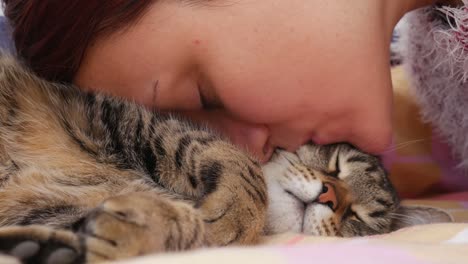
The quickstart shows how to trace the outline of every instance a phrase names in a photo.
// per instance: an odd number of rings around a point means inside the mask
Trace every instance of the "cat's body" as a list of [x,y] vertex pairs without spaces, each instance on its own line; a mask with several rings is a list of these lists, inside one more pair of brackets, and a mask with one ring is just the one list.
[[[53,260],[76,263],[116,259],[157,252],[192,249],[204,246],[217,246],[254,243],[265,233],[292,231],[325,235],[364,235],[388,232],[393,229],[392,213],[399,208],[398,200],[378,161],[345,145],[325,147],[306,146],[283,160],[276,158],[264,168],[267,175],[265,179],[258,163],[212,132],[171,116],[153,112],[131,103],[108,97],[83,93],[74,87],[52,84],[39,79],[19,65],[14,59],[0,56],[0,227],[0,251],[20,257],[32,263],[48,263]],[[372,215],[373,219],[368,219],[351,205],[369,209],[375,196],[382,197]],[[347,153],[353,153],[356,161],[363,166],[346,167],[337,160]],[[297,214],[292,221],[275,220],[278,214]],[[318,209],[331,220],[313,221]],[[285,210],[292,204],[303,206],[295,213]],[[360,186],[376,193],[359,193]],[[372,166],[372,170],[366,171],[366,164]],[[307,211],[311,203],[315,209]],[[280,199],[285,193],[289,198]]]

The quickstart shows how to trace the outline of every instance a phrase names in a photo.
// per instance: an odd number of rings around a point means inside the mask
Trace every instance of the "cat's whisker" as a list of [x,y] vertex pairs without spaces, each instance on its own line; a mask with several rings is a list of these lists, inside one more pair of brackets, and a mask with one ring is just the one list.
[[397,144],[391,148],[386,151],[386,152],[390,152],[393,151],[413,145],[418,143],[423,142],[427,140],[429,140],[429,138],[423,138],[421,139],[410,140],[408,141],[402,142],[398,144]]
[[294,162],[285,155],[281,155],[291,164],[289,165],[294,166],[295,164],[295,162]]
[[400,143],[389,149],[383,152],[383,154],[386,154],[403,148],[419,143],[424,142],[429,140],[431,138],[424,138],[420,139],[412,140]]
[[412,225],[416,223],[423,223],[425,222],[423,217],[418,215],[419,216],[412,215],[408,215],[397,213],[391,213],[389,216],[393,219],[402,221],[403,222],[406,224]]
[[406,218],[395,218],[395,220],[398,220],[406,225],[412,225],[413,222]]

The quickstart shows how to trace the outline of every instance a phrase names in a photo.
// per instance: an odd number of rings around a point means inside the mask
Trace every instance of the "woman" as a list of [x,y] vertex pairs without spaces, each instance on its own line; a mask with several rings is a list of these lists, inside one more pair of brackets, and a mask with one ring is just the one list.
[[156,109],[178,111],[199,121],[208,123],[225,133],[238,145],[247,149],[264,161],[268,160],[274,148],[280,147],[293,150],[310,139],[321,144],[343,141],[351,142],[367,152],[378,153],[385,149],[391,138],[392,94],[389,69],[389,44],[394,26],[406,12],[434,2],[430,0],[398,0],[386,1],[364,0],[352,1],[284,0],[254,1],[250,0],[174,1],[75,0],[63,1],[4,0],[5,12],[13,27],[17,51],[40,76],[53,81],[72,82],[87,90],[97,90],[124,97]]

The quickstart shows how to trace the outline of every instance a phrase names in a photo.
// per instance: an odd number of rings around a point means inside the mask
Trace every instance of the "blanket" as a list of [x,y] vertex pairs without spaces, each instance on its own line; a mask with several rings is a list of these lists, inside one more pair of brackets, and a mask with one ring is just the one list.
[[206,249],[183,253],[148,256],[114,263],[127,264],[172,263],[183,264],[202,263],[207,264],[224,263],[228,264],[251,263],[286,264],[318,263],[325,262],[329,264],[357,263],[362,264],[380,263],[417,264],[468,264],[468,202],[419,200],[406,200],[406,204],[422,204],[442,208],[451,214],[457,223],[425,225],[417,226],[399,230],[389,234],[365,237],[351,238],[323,237],[316,237],[290,233],[265,237],[261,246],[253,247],[238,247],[218,249]]
[[[326,237],[316,237],[299,234],[288,233],[264,237],[262,242],[259,246],[202,249],[181,253],[158,254],[120,261],[111,262],[117,264],[148,264],[152,263],[167,264],[191,264],[195,263],[212,264],[266,263],[271,264],[298,264],[326,262],[328,264],[340,264],[347,263],[370,264],[378,263],[385,264],[468,264],[468,202],[448,200],[443,201],[437,200],[405,200],[405,204],[423,204],[443,209],[453,216],[456,223],[426,225],[416,226],[404,229],[388,234],[374,236],[350,238]],[[17,263],[14,259],[0,256],[0,263],[4,264]]]

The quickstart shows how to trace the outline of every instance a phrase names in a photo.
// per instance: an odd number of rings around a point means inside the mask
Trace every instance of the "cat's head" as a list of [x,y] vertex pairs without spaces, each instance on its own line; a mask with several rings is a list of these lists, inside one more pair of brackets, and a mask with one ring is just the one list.
[[347,144],[339,144],[323,146],[309,144],[303,146],[293,153],[280,150],[276,151],[270,162],[263,167],[269,194],[268,220],[266,230],[268,234],[287,232],[298,232],[311,235],[332,236],[361,236],[387,233],[400,228],[413,225],[440,222],[451,222],[451,217],[443,211],[427,207],[411,207],[401,206],[395,190],[388,178],[380,161],[377,157],[363,153]]

